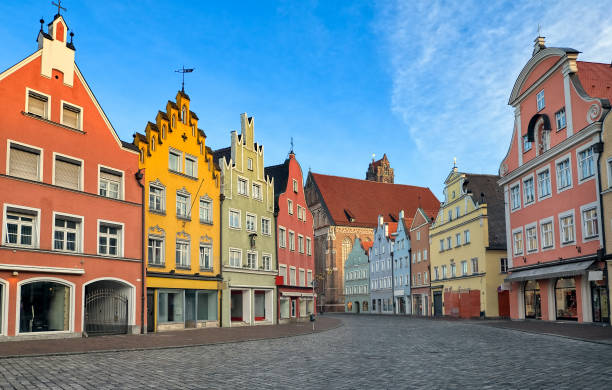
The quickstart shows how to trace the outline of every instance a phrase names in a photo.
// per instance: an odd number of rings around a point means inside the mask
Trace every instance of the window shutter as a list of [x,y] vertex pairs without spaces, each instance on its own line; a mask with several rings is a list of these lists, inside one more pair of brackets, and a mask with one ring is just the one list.
[[112,181],[119,183],[121,183],[121,175],[119,175],[104,171],[100,171],[100,178]]
[[79,129],[79,114],[80,110],[71,106],[65,105],[63,107],[63,124],[70,127],[77,129]]
[[46,105],[48,100],[46,96],[40,95],[30,91],[28,98],[28,112],[35,115],[42,117],[42,118],[46,118]]
[[57,159],[55,162],[55,184],[60,186],[77,190],[79,189],[80,173],[80,164],[78,164]]
[[31,180],[38,180],[38,168],[39,154],[12,147],[10,149],[9,175]]

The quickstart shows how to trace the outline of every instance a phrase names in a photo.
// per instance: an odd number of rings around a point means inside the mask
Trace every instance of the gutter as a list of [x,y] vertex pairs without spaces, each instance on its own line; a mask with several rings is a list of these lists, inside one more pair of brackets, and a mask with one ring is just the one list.
[[145,319],[145,293],[146,295],[145,276],[146,271],[145,268],[145,245],[144,245],[146,237],[145,236],[145,188],[141,181],[144,176],[143,170],[139,169],[135,174],[137,182],[141,189],[141,234],[142,238],[141,243],[141,334],[146,334]]

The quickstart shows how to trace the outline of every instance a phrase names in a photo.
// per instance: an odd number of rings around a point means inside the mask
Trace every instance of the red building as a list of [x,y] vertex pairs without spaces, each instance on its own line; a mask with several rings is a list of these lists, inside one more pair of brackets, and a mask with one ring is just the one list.
[[38,40],[38,50],[0,75],[0,144],[0,206],[2,210],[2,239],[0,247],[0,335],[18,338],[79,336],[82,332],[97,333],[138,332],[141,323],[142,263],[142,192],[135,177],[139,155],[133,146],[120,140],[74,61],[75,50],[63,16],[57,15],[44,32],[42,19]]
[[417,254],[418,261],[413,261],[410,269],[412,282],[410,293],[412,300],[412,304],[411,313],[418,316],[429,316],[433,313],[431,311],[430,278],[431,272],[428,252],[430,248],[429,237],[429,229],[433,220],[438,213],[439,209],[424,210],[420,207],[416,210],[409,229],[411,248],[411,254]]
[[277,258],[279,270],[279,275],[277,279],[278,319],[280,323],[302,319],[315,312],[315,297],[312,283],[314,275],[313,244],[313,218],[307,206],[304,194],[302,170],[292,150],[283,164],[265,168],[265,173],[274,179],[275,207],[277,238]]
[[515,124],[509,150],[500,167],[501,185],[505,193],[509,275],[507,280],[510,291],[510,316],[515,319],[533,318],[547,320],[572,320],[580,322],[609,322],[607,279],[603,260],[603,242],[600,193],[600,177],[597,166],[603,145],[601,141],[602,123],[609,110],[612,91],[599,87],[601,79],[612,79],[610,65],[577,61],[579,52],[573,49],[545,47],[543,37],[537,37],[532,57],[520,72],[512,91],[509,103],[515,110]]

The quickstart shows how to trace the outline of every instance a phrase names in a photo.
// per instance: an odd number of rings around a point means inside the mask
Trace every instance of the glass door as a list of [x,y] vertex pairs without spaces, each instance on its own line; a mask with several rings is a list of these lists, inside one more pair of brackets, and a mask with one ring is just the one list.
[[593,311],[593,322],[603,322],[607,323],[610,319],[609,310],[609,305],[608,290],[606,286],[597,282],[591,282],[592,307]]

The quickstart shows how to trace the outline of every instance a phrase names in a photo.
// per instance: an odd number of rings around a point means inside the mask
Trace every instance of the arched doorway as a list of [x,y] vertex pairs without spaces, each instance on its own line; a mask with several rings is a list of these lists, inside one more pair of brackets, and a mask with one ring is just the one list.
[[19,333],[54,332],[63,332],[71,330],[72,316],[72,286],[59,280],[48,280],[37,279],[24,281],[19,287]]
[[121,281],[104,279],[91,282],[85,286],[84,303],[84,330],[89,336],[115,334],[125,334],[129,332],[130,318],[130,304],[132,300],[133,291],[133,287]]
[[556,315],[557,319],[576,321],[578,320],[577,307],[577,302],[575,280],[572,276],[572,278],[560,278],[556,280],[555,287]]
[[540,291],[540,287],[538,282],[534,280],[530,280],[525,282],[524,289],[524,300],[525,318],[541,319],[541,306]]
[[355,313],[359,314],[360,312],[360,305],[359,301],[356,301],[354,304],[355,309]]

